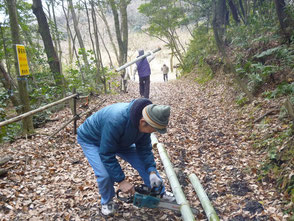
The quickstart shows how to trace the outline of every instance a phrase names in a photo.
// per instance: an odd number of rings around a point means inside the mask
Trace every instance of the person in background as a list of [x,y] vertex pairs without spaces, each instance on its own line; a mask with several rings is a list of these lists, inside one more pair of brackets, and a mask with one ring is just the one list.
[[[151,55],[136,62],[136,64],[134,68],[134,77],[137,71],[138,72],[139,78],[139,88],[140,96],[145,98],[149,99],[150,87],[150,77],[151,73],[150,64],[149,64],[154,58],[155,57],[153,53],[151,51]],[[144,50],[140,50],[138,51],[138,55],[137,57],[144,55]]]
[[170,67],[166,66],[166,64],[164,64],[161,69],[161,70],[163,74],[163,78],[164,82],[167,81],[168,81],[168,76],[169,68]]
[[150,135],[153,132],[166,133],[170,114],[170,106],[153,104],[149,99],[139,98],[127,103],[118,103],[107,106],[92,115],[78,128],[77,135],[77,140],[82,148],[85,155],[94,171],[96,177],[101,198],[101,211],[103,215],[113,215],[118,208],[112,200],[115,195],[114,184],[118,183],[118,189],[127,194],[135,194],[134,186],[125,175],[116,157],[117,156],[126,161],[134,168],[136,169],[146,185],[152,188],[162,186],[161,198],[169,202],[174,202],[175,198],[172,193],[167,192],[164,187],[162,179],[157,171],[153,153]]

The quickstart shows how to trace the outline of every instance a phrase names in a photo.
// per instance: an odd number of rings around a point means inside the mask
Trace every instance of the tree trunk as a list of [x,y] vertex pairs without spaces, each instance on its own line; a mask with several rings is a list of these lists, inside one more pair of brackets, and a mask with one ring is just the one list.
[[107,47],[103,38],[103,37],[98,29],[97,30],[98,35],[100,38],[102,43],[105,50],[106,51],[109,58],[109,60],[110,64],[109,64],[112,69],[114,67],[112,59],[109,51]]
[[236,82],[247,96],[250,102],[253,101],[254,98],[252,94],[248,89],[246,85],[242,80],[236,71],[236,70],[233,64],[227,54],[225,50],[225,46],[223,40],[223,34],[224,34],[220,27],[222,25],[224,25],[224,19],[221,17],[226,15],[223,12],[224,7],[221,5],[226,3],[224,0],[218,0],[218,4],[215,5],[214,13],[214,17],[212,23],[215,40],[218,48],[224,60],[225,64],[225,71],[228,73],[232,74]]
[[64,83],[65,81],[63,76],[60,72],[60,65],[58,57],[54,47],[48,24],[47,19],[43,10],[41,0],[33,0],[33,7],[32,5],[33,12],[38,20],[39,30],[40,33],[45,47],[45,51],[47,56],[49,65],[52,73],[55,80],[56,85],[60,87],[63,91],[62,95],[64,96],[65,92],[64,91]]
[[[280,24],[281,30],[286,39],[286,40],[290,41],[291,33],[292,30],[293,32],[293,26],[294,28],[293,22],[294,22],[291,18],[287,13],[285,9],[286,5],[285,1],[283,0],[275,0],[276,11],[278,18]],[[291,24],[292,22],[292,26]]]
[[120,67],[121,66],[123,65],[123,45],[121,33],[120,26],[119,17],[117,9],[117,7],[114,0],[109,0],[113,15],[114,19],[115,31],[118,44],[119,50],[119,57],[118,61]]
[[239,0],[239,3],[242,14],[242,17],[245,18],[246,14],[244,9],[242,0]]
[[214,12],[213,23],[217,28],[218,38],[222,41],[223,41],[225,32],[226,18],[226,1],[224,0],[216,0],[215,6],[214,8]]
[[[75,44],[75,38],[73,36],[72,32],[70,28],[68,15],[69,13],[69,7],[68,10],[68,14],[66,11],[64,5],[64,0],[62,0],[62,8],[65,16],[67,28],[68,36],[70,36],[68,40],[69,42],[69,50],[70,62],[68,63],[72,64],[73,60],[73,52],[75,53],[78,65],[78,66],[81,70],[81,66],[80,61],[78,55],[76,51]],[[80,71],[81,73],[83,83],[85,83],[85,80],[84,75],[82,71]],[[71,41],[73,44],[73,46],[71,48]],[[72,50],[70,49],[72,48]]]
[[186,54],[186,52],[185,48],[180,40],[180,38],[177,33],[175,29],[173,32],[174,39],[175,37],[175,41],[179,46],[180,44],[181,49],[184,54]]
[[[89,14],[88,5],[87,7],[87,3],[88,2],[84,1],[84,5],[85,7],[86,13],[88,24],[88,28],[90,40],[91,40],[92,48],[94,55],[96,61],[98,62],[97,58],[97,54],[94,42],[92,36],[91,26],[91,22]],[[94,25],[94,20],[93,22],[93,27]],[[94,35],[95,33],[95,32],[94,30]],[[95,28],[93,29],[95,30]]]
[[289,116],[290,116],[293,121],[294,119],[294,105],[291,101],[289,97],[288,97],[285,102],[284,105],[287,111]]
[[121,23],[122,41],[123,47],[122,56],[123,56],[122,60],[123,64],[127,62],[128,44],[128,22],[127,11],[127,7],[128,5],[127,0],[121,0],[120,5]]
[[[115,4],[114,0],[109,0],[112,11],[114,17],[115,29],[117,40],[119,48],[119,66],[122,66],[127,60],[127,55],[128,49],[127,51],[128,45],[128,32],[127,13],[127,4],[126,0],[122,0],[120,1],[120,5],[121,23],[120,23],[117,9],[117,5]],[[124,79],[125,74],[125,70],[124,69],[121,73],[121,75],[122,79]],[[125,85],[120,85],[123,86],[120,88],[124,89],[124,92],[126,92],[125,87],[126,89]],[[123,84],[124,84],[124,81],[122,80]]]
[[[8,9],[10,21],[11,33],[12,37],[12,41],[14,45],[19,44],[21,44],[19,32],[19,28],[17,18],[17,13],[16,4],[15,0],[7,0],[6,3]],[[29,96],[26,85],[26,77],[18,76],[18,80],[19,96],[21,103],[21,113],[25,113],[30,111],[30,103]],[[32,134],[34,131],[32,117],[28,117],[22,120],[23,133],[24,135],[28,134]],[[14,54],[15,62],[15,69],[19,74],[19,68],[17,60],[17,53],[15,49]],[[14,107],[17,108],[19,107]]]
[[238,13],[235,5],[232,0],[228,0],[230,1],[228,3],[232,13],[233,18],[236,23],[240,23],[240,21]]
[[[51,0],[49,1],[45,1],[45,2],[47,6],[47,15],[48,13],[47,18],[49,22],[48,24],[49,26],[50,22],[52,27],[52,20],[53,22],[52,18],[50,6],[52,4]],[[53,40],[55,50],[57,51],[57,43],[56,39],[57,39],[55,35],[56,34],[53,30],[52,35],[52,42]],[[49,28],[50,30],[50,27]]]
[[116,46],[115,46],[111,31],[110,32],[110,28],[106,18],[104,14],[102,6],[99,4],[98,3],[99,11],[98,9],[98,14],[103,21],[106,27],[106,30],[108,34],[112,47],[116,57],[117,62],[119,62],[119,57]]
[[173,67],[174,69],[173,64],[173,53],[171,53],[170,60],[170,72],[173,72]]
[[175,56],[182,66],[184,62],[183,56],[176,41],[176,36],[174,35],[172,30],[170,31],[168,31],[168,35],[167,38],[171,49],[174,53]]
[[[127,8],[127,4],[128,6],[127,0],[121,0],[120,3],[120,7],[121,23],[122,41],[123,46],[122,57],[122,64],[126,63],[127,62],[128,44],[128,27]],[[126,71],[125,69],[122,73],[122,80],[123,90],[126,94],[127,90],[127,81],[128,81],[125,77]]]
[[11,73],[11,66],[8,53],[7,53],[8,51],[6,45],[6,40],[4,34],[4,29],[3,31],[2,27],[0,22],[0,30],[3,43],[4,54],[5,56],[5,61],[9,76]]
[[92,14],[91,12],[92,17],[94,32],[96,47],[97,57],[97,61],[96,63],[97,67],[97,71],[98,77],[103,84],[104,88],[104,93],[107,93],[106,79],[104,73],[103,61],[102,58],[98,33],[99,35],[99,30],[97,24],[95,8],[94,2],[92,1],[91,0]]
[[11,101],[16,110],[17,114],[19,115],[22,113],[20,109],[18,107],[20,106],[20,102],[15,93],[15,89],[16,89],[13,83],[13,81],[10,75],[6,72],[1,60],[0,61],[0,75],[1,81],[4,87],[8,92],[9,96],[9,98]]
[[60,73],[62,73],[62,52],[60,39],[60,35],[58,30],[56,18],[55,11],[55,0],[51,0],[52,14],[54,23],[55,31],[56,35],[55,33],[56,42],[57,42],[56,50],[58,50],[58,56],[60,64]]
[[252,0],[244,0],[244,5],[245,15],[244,16],[245,24],[248,24],[248,16],[250,12],[251,5],[252,5],[250,1]]
[[70,66],[73,62],[73,55],[72,44],[71,46],[72,41],[70,35],[71,37],[71,31],[69,27],[67,25],[67,34],[68,38],[67,36],[68,46],[69,60],[68,64],[70,64]]
[[100,46],[97,31],[97,24],[95,14],[95,9],[93,1],[90,2],[92,10],[91,17],[92,17],[93,29],[94,29],[93,34],[95,38],[95,44],[92,37],[91,28],[91,21],[88,10],[87,4],[85,1],[84,3],[86,11],[88,21],[88,25],[92,47],[94,54],[95,58],[96,72],[97,74],[95,79],[96,81],[97,86],[100,82],[100,80],[103,81],[101,77],[101,63],[102,63],[100,54],[101,54],[100,50]]
[[78,22],[74,8],[72,0],[68,0],[69,5],[71,12],[74,25],[74,27],[77,37],[81,50],[85,67],[87,68],[85,69],[89,68],[89,63],[87,58],[86,51],[82,37],[78,26]]

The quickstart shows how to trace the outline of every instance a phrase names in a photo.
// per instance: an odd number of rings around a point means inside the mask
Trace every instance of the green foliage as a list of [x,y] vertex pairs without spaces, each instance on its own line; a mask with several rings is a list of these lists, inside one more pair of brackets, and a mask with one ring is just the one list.
[[278,85],[276,89],[272,91],[269,91],[262,94],[268,98],[275,98],[285,95],[289,95],[294,94],[294,83],[283,83],[279,85]]
[[289,164],[294,158],[294,151],[293,134],[294,136],[293,129],[293,125],[290,123],[284,131],[277,133],[260,140],[255,143],[255,147],[260,148],[266,148],[267,150],[268,156],[267,160],[263,164],[260,170],[259,180],[266,180],[275,181],[279,189],[293,202],[294,192],[293,194],[294,184],[294,176],[291,172],[294,168]]
[[[274,78],[274,75],[278,73],[281,69],[282,65],[284,70],[286,68],[293,69],[294,50],[292,48],[293,44],[289,47],[285,45],[279,45],[279,46],[264,50],[255,54],[252,58],[253,61],[257,59],[262,60],[269,60],[272,62],[266,62],[271,64],[266,65],[260,62],[255,63],[252,61],[247,61],[245,64],[239,63],[239,68],[236,69],[240,76],[248,80],[248,84],[249,88],[253,91],[259,88],[269,81],[270,77]],[[294,87],[285,83],[278,86],[274,91],[266,92],[265,91],[264,95],[270,98],[274,98],[274,97],[282,95],[286,95],[293,92],[291,88]]]
[[[79,49],[78,56],[79,54],[79,58],[76,62],[76,66],[70,66],[66,68],[65,69],[65,74],[66,80],[68,83],[69,90],[72,91],[73,88],[76,88],[80,93],[99,92],[100,92],[102,87],[101,84],[101,79],[103,75],[103,69],[97,70],[96,61],[94,57],[94,54],[92,50],[85,51],[84,49]],[[83,65],[78,62],[82,60],[83,53],[85,53],[89,62],[89,66]]]
[[180,63],[182,63],[183,55],[182,56],[183,50],[181,50],[181,40],[177,34],[177,29],[184,25],[186,25],[188,22],[185,12],[181,6],[179,0],[152,0],[148,3],[143,4],[138,8],[139,12],[143,14],[147,17],[149,21],[149,25],[146,31],[152,36],[154,36],[160,39],[166,43],[166,47],[170,48],[171,50],[176,56],[179,60]]
[[265,83],[268,81],[270,76],[275,74],[279,69],[277,66],[273,65],[265,65],[260,62],[256,63],[253,63],[249,61],[240,67],[240,63],[239,66],[236,70],[239,75],[243,78],[248,79],[248,86],[250,90],[254,92],[255,90],[259,88]]
[[[0,143],[3,142],[8,141],[12,141],[16,135],[17,136],[21,131],[21,128],[20,123],[14,123],[1,127],[0,130]],[[7,92],[4,88],[0,88],[0,122],[6,120],[7,112],[7,110],[6,110],[8,102],[7,102],[9,98],[9,94]]]
[[293,61],[294,59],[294,44],[293,42],[290,46],[284,45],[280,45],[276,47],[268,49],[257,54],[253,56],[253,58],[264,59],[270,58],[275,59],[280,62],[283,66],[287,66],[293,69],[294,67]]
[[258,54],[253,57],[257,58],[263,58],[263,57],[275,54],[276,52],[280,50],[281,46],[277,46],[279,47],[275,47],[262,52],[263,53]]
[[278,67],[273,65],[264,65],[261,63],[254,63],[249,66],[249,71],[247,74],[249,80],[248,85],[251,90],[254,90],[261,85],[267,81],[270,75],[276,73]]
[[205,63],[202,63],[202,64],[198,66],[197,72],[197,76],[195,80],[198,84],[205,84],[211,80],[212,80],[214,75],[212,71],[209,66]]
[[0,89],[0,108],[6,107],[7,106],[7,102],[5,102],[9,99],[9,95],[7,91],[8,90],[5,90],[2,86]]
[[[263,94],[269,98],[276,98],[282,96],[287,96],[290,100],[294,101],[294,83],[287,83],[292,81],[292,74],[294,70],[294,36],[292,36],[290,44],[282,44],[284,36],[281,36],[280,25],[276,14],[275,1],[256,1],[256,5],[245,10],[246,15],[241,18],[240,23],[235,22],[232,17],[231,10],[229,21],[226,25],[223,38],[224,48],[227,55],[230,60],[236,68],[238,74],[242,81],[248,84],[248,88],[252,91],[254,95],[269,88],[276,88]],[[264,120],[259,124],[261,133],[259,134],[257,130],[252,133],[252,139],[255,141],[254,146],[264,151],[267,156],[262,169],[260,171],[260,180],[267,181],[275,181],[287,200],[294,200],[294,174],[288,171],[293,169],[294,150],[293,133],[293,125],[281,125],[283,130],[273,131],[269,128],[273,125],[268,118],[264,118]],[[207,30],[203,25],[203,33],[199,34],[200,29],[198,27],[194,32],[194,37],[189,46],[188,52],[186,55],[184,64],[187,72],[197,70],[202,66],[204,60],[215,71],[214,66],[218,61],[216,47],[210,44],[215,41],[211,26],[207,25]],[[194,10],[195,21],[208,21],[211,14],[203,14],[203,18],[198,20],[200,13],[196,10]],[[241,106],[247,103],[247,98],[241,93],[236,99],[236,103]],[[189,0],[193,7],[203,8],[203,1],[199,0]],[[294,18],[293,7],[293,3],[286,1],[288,14]],[[242,14],[239,4],[235,4],[239,13]],[[280,84],[283,80],[286,83]]]
[[238,95],[236,99],[236,104],[240,106],[243,106],[249,101],[247,97],[244,93],[242,93]]
[[[104,68],[104,74],[106,82],[109,82],[110,86],[110,88],[115,88],[115,89],[119,88],[120,84],[118,79],[120,79],[120,74],[116,72],[114,72],[108,69],[109,68]],[[113,92],[115,91],[110,91]]]
[[206,27],[204,26],[199,26],[199,27],[195,29],[193,35],[193,39],[190,43],[189,48],[185,56],[184,61],[183,69],[184,73],[188,73],[192,71],[197,64],[196,76],[197,75],[195,81],[200,84],[204,84],[211,80],[213,78],[214,74],[211,69],[206,60],[209,55],[214,53],[216,52],[216,48],[215,43],[212,39],[213,38],[213,34],[212,32],[208,32]]
[[[293,43],[289,45],[283,45],[277,44],[280,37],[279,34],[279,23],[276,16],[269,16],[269,12],[274,11],[274,7],[273,3],[266,3],[264,2],[262,6],[259,6],[257,10],[264,13],[261,14],[255,13],[249,17],[248,24],[246,25],[234,25],[228,28],[226,37],[235,51],[239,51],[239,53],[235,52],[237,67],[237,71],[243,80],[247,81],[249,89],[253,92],[262,91],[264,86],[268,83],[274,84],[275,76],[279,77],[281,71],[294,68],[293,62],[294,56]],[[279,90],[274,90],[276,91],[266,93],[266,96],[273,97]],[[254,52],[254,55],[249,53]],[[273,45],[270,49],[269,46]]]
[[164,37],[168,36],[173,33],[170,32],[175,29],[181,25],[186,23],[186,17],[182,8],[176,6],[176,2],[178,2],[178,0],[153,0],[149,3],[146,3],[141,5],[139,8],[139,12],[145,15],[149,18],[149,22],[150,26],[147,30],[153,35]]
[[[96,61],[94,57],[94,54],[92,50],[86,51],[86,55],[89,61],[89,66],[84,65],[78,69],[79,64],[77,62],[76,66],[71,66],[65,69],[65,76],[68,83],[68,88],[72,91],[73,88],[77,88],[78,92],[87,94],[91,92],[102,93],[104,88],[104,83],[109,82],[113,87],[115,84],[115,87],[120,84],[115,79],[118,75],[117,73],[113,72],[107,67],[101,67],[97,71]],[[79,52],[80,61],[83,54],[82,48]],[[83,77],[82,75],[83,72]],[[83,78],[84,75],[84,80]]]
[[195,22],[197,23],[201,23],[202,25],[206,25],[210,23],[210,21],[212,13],[213,1],[211,0],[183,0],[184,4],[182,2],[182,7],[184,7],[188,18],[190,23],[194,24]]
[[29,85],[30,85],[29,89],[30,99],[32,107],[39,107],[41,106],[52,102],[59,98],[62,90],[56,86],[56,85],[51,72],[47,69],[43,69],[43,71],[42,72],[34,73],[34,75],[29,77]]
[[20,134],[22,130],[20,122],[15,122],[17,123],[14,123],[4,126],[0,128],[0,143],[3,142],[10,142],[16,139],[15,138],[16,136]]
[[213,39],[213,32],[211,31],[207,31],[207,28],[204,26],[199,26],[199,27],[195,29],[193,34],[193,38],[190,42],[189,47],[184,59],[184,72],[191,72],[195,65],[203,66],[207,65],[206,64],[204,60],[209,55],[217,53],[217,49],[215,43]]
[[72,90],[74,88],[78,88],[81,92],[85,92],[88,91],[87,88],[84,87],[80,73],[78,69],[73,68],[69,68],[64,71],[68,74],[66,74],[66,79],[68,83],[69,88]]

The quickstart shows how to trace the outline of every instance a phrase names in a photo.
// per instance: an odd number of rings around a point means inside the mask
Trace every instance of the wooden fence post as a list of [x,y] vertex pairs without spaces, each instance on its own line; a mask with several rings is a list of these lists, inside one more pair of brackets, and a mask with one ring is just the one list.
[[[77,96],[73,98],[73,109],[74,125],[74,134],[77,134],[77,120],[78,120],[76,107],[78,96]],[[76,94],[76,88],[73,88],[73,94]]]

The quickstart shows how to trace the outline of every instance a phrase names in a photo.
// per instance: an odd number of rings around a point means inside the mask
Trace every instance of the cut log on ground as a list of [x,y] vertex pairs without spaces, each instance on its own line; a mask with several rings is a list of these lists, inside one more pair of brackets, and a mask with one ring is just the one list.
[[268,115],[272,114],[277,111],[279,110],[277,109],[273,109],[271,110],[270,110],[255,120],[254,123],[255,123],[261,120]]
[[5,169],[0,169],[0,177],[2,177],[6,176],[8,171]]
[[12,156],[7,156],[1,159],[0,160],[0,166],[3,165],[14,158],[10,157]]

